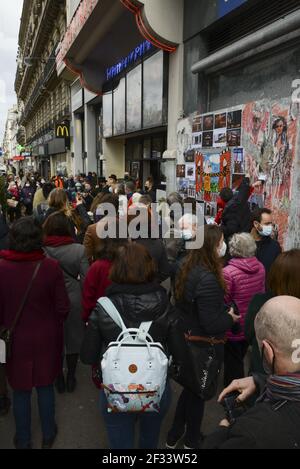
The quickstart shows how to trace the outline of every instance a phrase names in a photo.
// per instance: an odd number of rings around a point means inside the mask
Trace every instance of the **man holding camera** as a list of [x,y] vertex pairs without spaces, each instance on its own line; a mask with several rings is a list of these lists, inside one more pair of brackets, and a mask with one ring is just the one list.
[[[227,418],[221,422],[219,430],[204,441],[203,449],[300,449],[300,300],[292,297],[283,296],[274,298],[265,304],[260,311],[255,322],[255,330],[267,376],[259,375],[235,381],[220,395],[219,402],[224,404]],[[246,403],[257,391],[261,394],[254,407],[249,410],[245,410]]]

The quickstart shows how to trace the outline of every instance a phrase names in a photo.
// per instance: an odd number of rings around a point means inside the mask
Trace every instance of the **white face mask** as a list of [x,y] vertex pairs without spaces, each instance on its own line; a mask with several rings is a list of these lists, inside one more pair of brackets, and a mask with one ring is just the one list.
[[182,239],[185,241],[189,241],[193,239],[193,234],[191,230],[187,229],[183,229],[182,232]]
[[219,255],[222,259],[226,254],[227,250],[227,246],[225,242],[226,241],[223,241],[223,245],[222,245],[221,249],[218,250],[219,254]]
[[261,231],[258,231],[259,234],[264,237],[268,237],[272,235],[273,230],[273,226],[271,225],[263,225]]

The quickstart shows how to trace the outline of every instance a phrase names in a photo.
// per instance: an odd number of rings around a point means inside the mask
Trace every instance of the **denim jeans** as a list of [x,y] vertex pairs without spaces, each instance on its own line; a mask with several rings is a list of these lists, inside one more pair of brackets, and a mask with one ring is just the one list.
[[[32,391],[23,391],[13,390],[13,406],[16,428],[16,439],[17,443],[20,448],[25,447],[31,442],[31,399]],[[51,385],[46,387],[37,387],[39,413],[41,422],[43,437],[46,440],[50,440],[55,434],[55,429],[56,425],[55,420],[55,399],[54,386]]]
[[162,422],[168,411],[171,403],[171,389],[169,384],[167,384],[165,392],[161,400],[159,413],[152,412],[146,413],[109,413],[107,410],[107,401],[104,391],[101,391],[100,396],[100,404],[107,431],[111,449],[133,449],[135,445],[135,435],[136,425],[139,424],[139,441],[138,445],[139,449],[156,449],[159,442],[160,431]]

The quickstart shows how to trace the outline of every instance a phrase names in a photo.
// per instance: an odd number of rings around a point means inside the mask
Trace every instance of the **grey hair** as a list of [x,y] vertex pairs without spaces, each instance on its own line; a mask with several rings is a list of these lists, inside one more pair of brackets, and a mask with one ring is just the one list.
[[257,248],[255,241],[252,236],[248,233],[241,233],[233,235],[229,242],[229,249],[230,255],[234,258],[250,258],[255,256]]
[[167,202],[169,206],[173,205],[175,203],[181,203],[179,204],[183,205],[183,198],[179,193],[175,192],[174,192],[170,194],[169,194],[167,198]]

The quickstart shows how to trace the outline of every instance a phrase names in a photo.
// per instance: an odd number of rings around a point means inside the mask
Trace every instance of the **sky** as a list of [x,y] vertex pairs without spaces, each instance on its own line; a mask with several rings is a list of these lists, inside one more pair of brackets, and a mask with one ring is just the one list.
[[10,0],[8,1],[0,0],[0,146],[2,146],[4,132],[8,109],[17,102],[17,99],[14,90],[14,85],[16,69],[16,58],[18,43],[18,36],[20,24],[20,20],[22,11],[23,0]]

